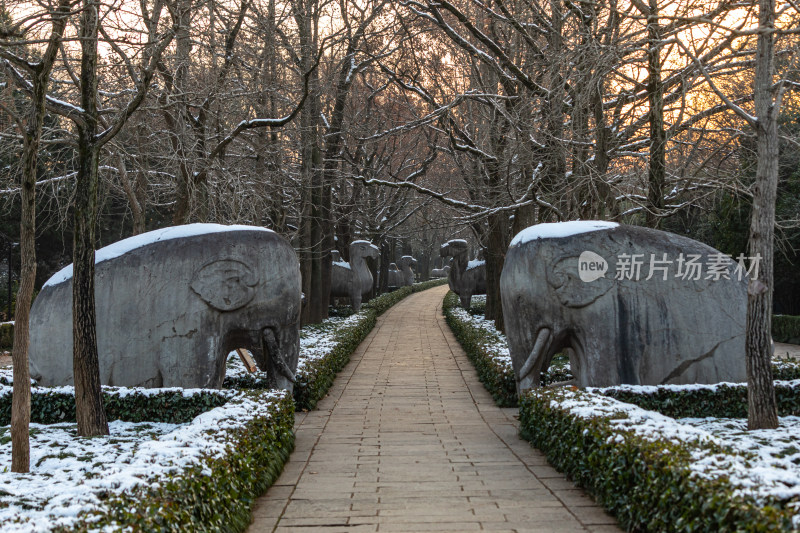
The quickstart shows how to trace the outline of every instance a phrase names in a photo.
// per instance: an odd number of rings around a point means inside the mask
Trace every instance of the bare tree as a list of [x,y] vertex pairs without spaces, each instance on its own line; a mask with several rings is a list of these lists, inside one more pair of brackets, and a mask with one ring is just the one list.
[[782,85],[775,92],[774,77],[775,0],[760,0],[755,79],[754,84],[755,116],[747,119],[756,130],[758,159],[749,236],[749,251],[752,256],[761,258],[762,263],[758,279],[751,280],[748,289],[748,303],[746,341],[746,348],[748,383],[748,429],[772,429],[778,426],[777,408],[772,375],[772,348],[771,327],[774,280],[773,264],[774,248],[775,206],[777,196],[779,141],[777,125],[783,90]]
[[[52,69],[55,63],[73,0],[60,0],[55,9],[44,18],[51,18],[51,28],[46,48],[39,61],[29,61],[4,48],[4,43],[0,43],[0,54],[10,75],[30,96],[29,108],[25,120],[20,121],[19,130],[23,137],[23,154],[21,160],[21,187],[20,254],[21,258],[20,279],[16,302],[14,346],[12,352],[14,375],[11,424],[12,442],[12,472],[29,472],[30,464],[29,426],[30,422],[30,375],[28,359],[30,310],[36,275],[36,187],[39,151],[45,112],[45,103]],[[18,72],[17,67],[25,72]]]
[[[171,41],[174,31],[170,29],[159,35],[159,23],[164,4],[161,0],[156,1],[150,13],[146,4],[141,4],[141,20],[145,27],[145,40],[141,44],[140,65],[136,68],[126,52],[101,26],[101,10],[108,7],[95,0],[83,0],[80,15],[79,34],[81,49],[79,75],[72,72],[68,55],[64,64],[79,92],[80,106],[75,106],[59,100],[51,100],[50,109],[72,120],[76,125],[78,150],[77,163],[77,179],[74,204],[73,255],[73,365],[76,401],[76,414],[79,435],[90,436],[108,433],[108,426],[102,404],[96,336],[96,321],[94,295],[94,271],[99,178],[99,158],[102,147],[117,135],[130,117],[146,98],[160,56]],[[133,95],[116,109],[111,120],[105,120],[100,116],[98,100],[98,44],[101,33],[119,59],[133,86]]]

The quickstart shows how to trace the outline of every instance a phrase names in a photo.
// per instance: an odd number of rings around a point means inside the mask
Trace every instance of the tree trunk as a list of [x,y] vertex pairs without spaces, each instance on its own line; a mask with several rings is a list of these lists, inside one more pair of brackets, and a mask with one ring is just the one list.
[[487,318],[489,318],[487,310],[491,307],[495,326],[500,332],[505,332],[503,310],[501,302],[500,285],[500,280],[506,252],[509,244],[506,229],[508,217],[504,214],[489,215],[488,242],[486,264]]
[[11,421],[12,449],[12,472],[25,473],[30,470],[30,444],[29,439],[30,407],[29,334],[30,311],[36,276],[36,257],[35,244],[36,222],[36,185],[39,149],[45,113],[45,101],[49,79],[66,24],[66,17],[69,11],[69,0],[61,0],[53,20],[48,46],[41,59],[34,69],[30,110],[24,137],[24,147],[22,160],[21,209],[20,232],[20,250],[21,258],[19,288],[17,294],[12,356],[14,380],[13,385]]
[[37,79],[34,83],[30,119],[25,136],[25,143],[23,156],[20,234],[20,247],[21,263],[19,288],[17,294],[12,355],[14,380],[13,385],[11,426],[12,442],[12,472],[29,473],[30,461],[29,427],[30,419],[30,377],[28,356],[29,344],[29,319],[36,272],[35,233],[36,193],[37,157],[44,113],[44,100],[47,84],[42,85],[41,80]]
[[81,64],[81,104],[84,124],[78,126],[78,171],[75,197],[73,253],[73,364],[78,432],[79,436],[91,436],[109,434],[108,426],[103,407],[96,336],[96,318],[94,296],[95,233],[98,203],[98,169],[99,147],[96,136],[98,121],[97,98],[97,55],[98,15],[97,6],[90,0],[84,0],[80,31],[82,55]]
[[748,384],[748,429],[772,429],[778,426],[777,410],[772,371],[771,321],[773,292],[773,255],[775,212],[778,177],[778,140],[777,121],[779,109],[772,96],[773,75],[774,13],[774,0],[759,0],[759,33],[757,45],[756,71],[754,85],[754,95],[757,120],[757,148],[758,160],[750,229],[749,248],[751,258],[760,256],[759,278],[749,282],[746,341]]
[[[192,213],[194,191],[191,165],[189,156],[191,151],[187,145],[191,145],[191,130],[189,122],[188,96],[187,92],[190,58],[192,47],[190,32],[191,16],[191,3],[184,0],[179,0],[176,4],[176,10],[178,19],[177,24],[178,28],[175,36],[176,56],[177,63],[173,83],[173,94],[171,95],[173,114],[169,121],[173,123],[173,146],[179,158],[178,179],[176,187],[176,206],[173,215],[173,224],[178,225],[188,223]],[[163,113],[168,114],[167,108]]]
[[659,23],[658,0],[649,0],[649,11],[647,20],[648,36],[648,80],[647,85],[649,105],[650,141],[649,167],[648,174],[648,195],[646,217],[646,223],[648,227],[655,228],[659,227],[661,218],[657,216],[662,213],[664,206],[664,189],[666,178],[665,160],[666,138],[666,133],[664,129],[664,119],[663,84],[661,78],[661,61],[660,57],[662,42],[661,29]]
[[391,251],[389,243],[385,238],[382,238],[380,244],[381,255],[380,259],[378,292],[382,294],[388,292],[388,267],[391,262]]

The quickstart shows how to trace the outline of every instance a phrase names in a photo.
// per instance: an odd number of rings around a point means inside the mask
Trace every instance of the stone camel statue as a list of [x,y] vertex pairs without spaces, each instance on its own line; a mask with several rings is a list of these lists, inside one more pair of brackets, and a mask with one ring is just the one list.
[[486,294],[486,278],[485,261],[476,260],[468,261],[468,246],[466,240],[456,239],[443,244],[440,249],[440,257],[453,257],[448,279],[451,290],[458,294],[463,308],[469,309],[472,296],[476,294]]
[[332,265],[331,282],[331,296],[338,297],[349,297],[353,311],[359,311],[362,300],[362,295],[367,293],[372,289],[373,277],[365,261],[365,257],[378,258],[380,254],[379,249],[368,241],[362,240],[355,240],[350,245],[350,262],[334,261]]

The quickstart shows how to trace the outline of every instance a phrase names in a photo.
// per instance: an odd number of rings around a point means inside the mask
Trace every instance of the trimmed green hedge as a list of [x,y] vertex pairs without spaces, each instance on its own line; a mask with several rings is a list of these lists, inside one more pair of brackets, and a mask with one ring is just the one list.
[[[228,402],[228,398],[209,389],[185,397],[182,389],[159,389],[155,394],[139,389],[119,389],[111,387],[103,387],[103,401],[107,419],[134,422],[150,421],[172,423],[187,423],[200,414]],[[75,422],[75,396],[71,389],[64,387],[54,388],[34,387],[31,391],[31,422],[45,424],[68,422]],[[0,425],[10,425],[12,396],[10,387],[5,394],[0,393]]]
[[773,315],[772,320],[772,338],[776,342],[795,344],[800,344],[800,316],[782,315]]
[[[675,418],[701,418],[705,417],[728,418],[747,418],[747,388],[745,384],[722,384],[715,386],[700,386],[687,388],[679,387],[646,387],[626,388],[625,386],[595,390],[603,395]],[[780,416],[800,416],[800,389],[788,382],[775,382],[775,392]]]
[[[366,337],[375,325],[378,316],[409,295],[441,285],[446,284],[448,280],[444,279],[415,284],[409,287],[404,287],[377,297],[364,304],[359,312],[362,317],[354,326],[341,328],[337,333],[336,346],[326,357],[307,362],[304,370],[298,372],[294,386],[295,407],[297,411],[305,411],[314,409],[318,401],[324,397],[338,373],[349,361],[350,355]],[[264,380],[257,375],[246,375],[234,379],[226,378],[223,386],[227,388],[246,389],[258,389],[267,388]]]
[[792,381],[790,380],[800,379],[800,360],[788,358],[779,358],[777,359],[773,359],[773,379],[777,380]]
[[751,498],[736,494],[732,485],[724,478],[714,480],[691,475],[692,452],[704,447],[714,453],[726,453],[709,443],[689,442],[678,444],[667,441],[650,442],[628,430],[614,428],[611,420],[627,417],[622,412],[606,417],[580,418],[559,405],[588,393],[569,388],[554,389],[539,389],[524,396],[520,402],[520,426],[522,436],[544,452],[549,462],[591,493],[595,499],[617,518],[621,526],[628,531],[717,532],[775,532],[791,530],[793,512],[776,505],[760,505]]
[[[111,496],[105,503],[104,510],[88,513],[77,527],[71,527],[63,531],[96,530],[105,527],[110,530],[157,531],[171,532],[194,531],[244,531],[251,523],[251,508],[254,502],[278,477],[294,446],[293,420],[294,422],[293,400],[287,394],[271,406],[269,417],[255,417],[239,428],[228,431],[224,437],[227,453],[222,457],[203,457],[199,463],[165,479],[159,479],[157,484],[138,487],[130,493]],[[251,392],[256,398],[263,393]]]
[[443,310],[447,322],[453,333],[476,368],[479,378],[499,406],[504,407],[515,407],[517,403],[516,382],[512,367],[497,362],[495,354],[487,347],[487,341],[496,341],[497,338],[492,339],[490,333],[458,318],[453,311],[459,304],[458,296],[451,291],[444,297]]

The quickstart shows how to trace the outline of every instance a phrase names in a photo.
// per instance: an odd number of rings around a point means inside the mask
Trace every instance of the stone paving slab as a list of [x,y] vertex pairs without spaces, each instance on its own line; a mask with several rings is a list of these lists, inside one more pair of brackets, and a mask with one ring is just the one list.
[[409,296],[384,314],[314,411],[296,414],[296,448],[278,480],[255,504],[249,533],[276,532],[457,532],[480,531],[505,532],[604,533],[621,532],[615,521],[569,480],[549,466],[543,455],[518,436],[517,409],[499,409],[477,378],[477,374],[443,319],[441,305],[447,286]]

